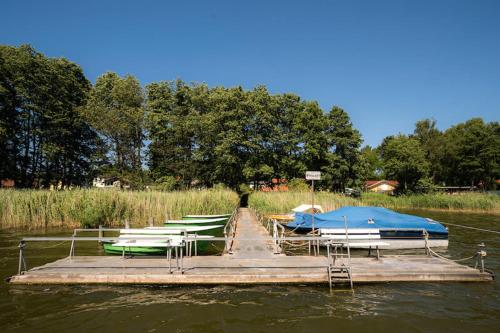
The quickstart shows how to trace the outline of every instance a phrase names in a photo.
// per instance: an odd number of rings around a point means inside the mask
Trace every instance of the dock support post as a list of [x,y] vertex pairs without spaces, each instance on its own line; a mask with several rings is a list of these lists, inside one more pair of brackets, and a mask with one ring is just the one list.
[[21,275],[23,271],[22,269],[24,266],[24,271],[28,270],[27,269],[25,260],[24,255],[24,249],[26,245],[24,241],[21,241],[18,247],[19,247],[19,260],[18,271],[18,275]]
[[423,232],[424,239],[425,245],[425,251],[427,256],[431,256],[431,252],[430,252],[428,240],[429,236],[428,232],[424,229]]
[[[320,253],[320,241],[318,238],[317,243],[317,252],[319,256]],[[320,236],[319,231],[318,229],[318,237]]]
[[183,254],[183,249],[181,246],[180,250],[181,262],[181,274],[184,274],[184,268],[183,259],[184,261]]
[[71,260],[72,259],[74,255],[74,251],[75,253],[74,248],[75,242],[74,235],[73,238],[71,242],[70,252],[69,256]]
[[485,245],[484,243],[480,243],[479,245],[478,243],[478,251],[476,255],[477,256],[476,260],[475,267],[477,270],[479,263],[480,265],[480,269],[481,273],[484,273],[485,271],[484,262],[484,258],[485,258],[487,254],[485,250]]
[[154,218],[152,217],[150,217],[148,221],[150,227],[153,227],[154,225]]
[[[98,235],[99,238],[101,239],[103,237],[103,230],[102,230],[103,228],[101,224],[100,224],[98,228],[99,228]],[[103,241],[99,240],[99,243],[103,243],[101,242]]]
[[125,229],[130,229],[130,227],[129,220],[127,219],[125,219]]
[[[224,245],[224,251],[225,253],[229,253],[228,238],[226,229],[224,227],[224,236],[225,240]],[[196,254],[195,255],[196,257]]]
[[167,251],[167,255],[169,263],[169,273],[172,274],[172,247],[170,246]]

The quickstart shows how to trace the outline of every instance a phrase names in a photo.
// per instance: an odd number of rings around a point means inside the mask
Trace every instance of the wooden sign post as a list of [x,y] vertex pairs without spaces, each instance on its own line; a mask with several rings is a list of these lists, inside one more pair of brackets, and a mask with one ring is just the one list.
[[[321,172],[319,171],[306,171],[306,180],[311,180],[312,182],[311,190],[312,194],[312,233],[314,237],[315,235],[315,223],[314,216],[315,212],[314,203],[314,181],[317,180],[321,180]],[[319,240],[318,243],[318,249],[317,253],[319,253]],[[316,251],[316,247],[314,247],[315,249],[315,253]]]

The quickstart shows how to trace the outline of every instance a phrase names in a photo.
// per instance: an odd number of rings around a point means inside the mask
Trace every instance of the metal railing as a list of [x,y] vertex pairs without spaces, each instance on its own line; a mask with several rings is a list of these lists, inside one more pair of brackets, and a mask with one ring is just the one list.
[[285,227],[275,219],[265,218],[254,209],[252,208],[248,208],[253,212],[257,218],[258,222],[265,228],[272,237],[273,250],[275,254],[281,254],[283,251],[283,244],[286,239]]
[[[26,237],[22,238],[19,244],[19,256],[18,273],[19,275],[28,270],[24,251],[25,252],[28,242],[71,242],[69,257],[71,259],[76,256],[76,244],[81,241],[85,242],[89,241],[96,242],[115,242],[122,241],[124,238],[114,237],[106,237],[98,235],[97,237],[87,236],[77,236],[81,232],[118,232],[122,229],[104,228],[94,229],[79,229],[70,236],[38,237]],[[184,229],[183,242],[188,257],[192,256],[192,245],[196,242],[225,242],[225,244],[229,244],[233,242],[234,236],[206,238],[199,238],[197,235],[189,234]],[[169,241],[172,235],[144,236],[146,235],[130,235],[126,241],[137,241],[141,240],[156,241]],[[280,238],[281,243],[285,241],[291,242],[296,241],[326,241],[329,239],[322,237],[300,236],[288,237],[284,236]],[[239,240],[248,241],[257,241],[261,238],[238,238]]]
[[[351,240],[348,235],[347,220],[345,224],[346,237],[345,241],[332,240],[331,237],[319,235],[293,236],[287,236],[284,227],[278,222],[264,221],[261,216],[257,214],[259,221],[265,226],[266,222],[269,226],[268,230],[271,234],[270,240],[274,246],[274,253],[278,254],[284,251],[283,246],[285,243],[296,242],[327,245],[327,257],[331,259],[330,245],[335,245],[335,253],[338,249],[342,252],[334,254],[338,257],[343,257],[347,256],[348,265],[350,266],[350,248],[357,243]],[[104,237],[104,232],[114,232],[119,233],[122,228],[104,228],[100,227],[93,229],[74,229],[72,235],[68,237],[26,237],[21,240],[19,244],[19,253],[18,274],[21,274],[28,269],[24,252],[28,242],[62,242],[67,241],[71,242],[69,257],[72,258],[76,255],[76,245],[78,241],[114,242],[123,240],[123,238],[115,237]],[[216,242],[225,242],[224,251],[230,252],[235,236],[238,211],[236,209],[231,216],[224,228],[224,237],[200,238],[195,234],[189,234],[187,230],[180,227],[175,229],[181,230],[182,235],[187,256],[192,256],[193,244],[195,256],[197,255],[197,243],[201,241]],[[418,230],[422,232],[425,245],[425,251],[428,256],[435,256],[444,259],[456,262],[473,259],[475,258],[475,268],[479,268],[481,272],[489,271],[485,268],[485,262],[486,253],[484,244],[480,244],[478,250],[473,256],[457,260],[454,260],[441,256],[431,249],[429,238],[429,233],[424,229],[407,228],[399,230],[412,231]],[[149,240],[168,241],[171,237],[171,235],[146,236],[136,235],[137,236],[130,235],[126,240]],[[98,237],[85,237],[79,236],[80,233],[97,232]],[[259,240],[258,238],[238,238],[239,240],[248,241]],[[347,248],[347,253],[343,255],[343,248]]]
[[284,242],[285,236],[285,228],[279,223],[277,221],[273,219],[273,231],[272,238],[273,236],[274,253],[277,254],[281,254],[282,250],[282,243]]
[[238,215],[238,208],[235,208],[230,218],[226,224],[223,232],[225,240],[224,253],[231,253],[232,246],[236,231],[236,223]]

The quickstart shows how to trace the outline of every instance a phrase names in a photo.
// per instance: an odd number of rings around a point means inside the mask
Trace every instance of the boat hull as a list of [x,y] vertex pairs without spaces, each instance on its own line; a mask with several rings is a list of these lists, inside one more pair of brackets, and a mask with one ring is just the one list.
[[228,220],[231,216],[231,214],[220,214],[218,215],[187,215],[182,217],[182,220],[187,220],[206,219],[211,219],[224,218]]
[[[210,249],[215,251],[218,249],[217,244],[221,244],[221,242],[213,242],[206,240],[202,240],[196,242],[197,253],[207,253]],[[198,235],[207,235],[217,237],[223,237],[224,233],[224,229],[223,227],[217,228],[195,232],[188,232],[191,234],[195,233]],[[193,227],[198,226],[203,227],[211,225],[206,223],[195,224],[189,223],[191,224],[173,223],[165,223],[164,226],[182,229],[188,227]],[[214,225],[220,225],[220,221],[216,221],[218,222],[214,222]]]
[[[385,246],[379,246],[379,249],[390,249],[394,250],[411,249],[423,249],[426,247],[426,243],[424,239],[381,239],[378,241],[384,242],[390,244]],[[428,246],[431,248],[448,248],[448,239],[429,239],[428,242]],[[350,248],[355,249],[367,249],[371,246],[357,246],[355,242],[360,242],[367,243],[367,241],[363,240],[349,239]]]
[[[366,249],[370,246],[357,246],[356,243],[382,242],[388,243],[390,245],[379,246],[380,249],[424,249],[426,246],[426,242],[421,230],[390,229],[386,230],[374,229],[348,229],[347,238],[345,235],[345,229],[340,228],[338,229],[326,228],[332,234],[325,234],[319,229],[322,236],[344,243],[348,237],[351,248],[359,248]],[[448,247],[448,233],[433,232],[429,232],[427,243],[429,247]],[[312,231],[312,228],[301,228],[294,231],[297,233],[306,234]]]
[[[135,255],[166,255],[166,248],[164,247],[154,248],[156,247],[136,247],[133,246],[125,248],[125,253]],[[113,246],[113,242],[102,242],[103,248],[106,254],[122,255],[124,247],[118,246]]]

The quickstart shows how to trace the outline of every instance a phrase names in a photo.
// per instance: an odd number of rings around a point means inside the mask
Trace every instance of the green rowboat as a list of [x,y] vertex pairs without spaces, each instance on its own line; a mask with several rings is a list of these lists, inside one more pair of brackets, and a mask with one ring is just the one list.
[[214,219],[223,218],[228,219],[230,218],[232,214],[219,214],[217,215],[186,215],[182,217],[182,220],[188,220],[207,219]]
[[[133,237],[133,235],[147,238],[151,237],[167,235],[182,235],[185,231],[189,234],[205,235],[210,236],[222,236],[224,225],[218,224],[220,225],[206,225],[200,226],[190,225],[176,226],[154,227],[149,227],[142,229],[124,229],[120,230],[120,238]],[[125,249],[127,254],[138,255],[163,255],[167,253],[165,247],[136,247],[132,246]],[[113,246],[113,242],[103,242],[103,247],[106,254],[123,254],[123,247],[119,246]],[[200,253],[204,252],[212,242],[204,241],[197,241],[197,251]]]
[[219,224],[224,224],[227,222],[228,218],[214,218],[212,219],[204,219],[174,220],[168,220],[163,224],[166,226],[178,227],[189,226],[203,226]]
[[[132,246],[130,247],[126,247],[125,251],[127,254],[140,255],[166,255],[166,247],[136,247]],[[111,254],[122,255],[123,251],[123,247],[119,246],[113,246],[113,242],[103,242],[103,248],[106,254]]]

